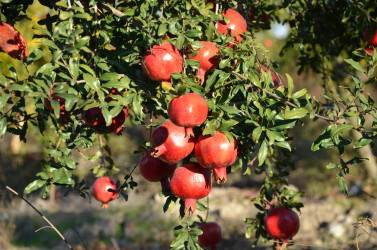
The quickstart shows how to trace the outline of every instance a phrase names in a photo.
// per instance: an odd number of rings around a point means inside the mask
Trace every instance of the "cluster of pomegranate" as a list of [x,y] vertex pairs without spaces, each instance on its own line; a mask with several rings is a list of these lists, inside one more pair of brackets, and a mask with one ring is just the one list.
[[374,47],[377,47],[377,30],[371,39],[369,39],[370,33],[370,29],[371,28],[367,27],[364,33],[364,38],[368,43],[364,49],[371,55],[373,55]]
[[12,57],[16,59],[19,59],[25,62],[28,56],[28,46],[26,42],[26,40],[23,35],[19,32],[12,26],[4,22],[0,21],[0,48],[6,53]]

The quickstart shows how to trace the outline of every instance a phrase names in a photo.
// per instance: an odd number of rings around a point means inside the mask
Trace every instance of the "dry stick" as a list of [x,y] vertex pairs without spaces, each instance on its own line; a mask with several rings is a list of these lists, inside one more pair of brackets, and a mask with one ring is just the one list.
[[[285,100],[277,95],[265,89],[261,88],[262,91],[271,96],[279,100],[284,102],[285,104],[294,108],[300,108],[295,104],[287,100]],[[315,112],[315,116],[318,118],[320,118],[330,122],[337,122],[333,119],[325,116],[320,115],[316,113]],[[237,72],[233,71],[230,72],[232,73],[244,80],[249,80],[248,78],[244,76]]]
[[60,232],[45,216],[36,208],[25,198],[17,192],[8,186],[1,182],[0,181],[0,185],[4,187],[15,195],[22,199],[23,200],[37,212],[49,225],[60,237],[66,244],[68,248],[73,250],[73,248],[69,243],[67,240]]

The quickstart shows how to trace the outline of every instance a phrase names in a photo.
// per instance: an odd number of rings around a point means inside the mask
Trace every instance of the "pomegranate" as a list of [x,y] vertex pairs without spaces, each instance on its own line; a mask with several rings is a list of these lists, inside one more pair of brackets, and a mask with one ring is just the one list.
[[113,200],[117,197],[117,193],[116,182],[110,178],[108,177],[99,177],[94,183],[92,187],[92,194],[95,199],[101,202],[102,202],[102,208],[108,208],[108,202],[112,201]]
[[10,25],[4,22],[0,22],[0,48],[6,53],[10,56],[16,59],[19,59],[25,62],[28,56],[28,46],[26,42],[26,40],[22,34],[16,30]]
[[198,242],[200,246],[204,248],[206,247],[210,248],[214,250],[217,248],[214,246],[222,240],[221,229],[221,227],[215,222],[208,222],[200,225],[198,228],[202,230],[203,234],[198,236]]
[[203,168],[213,169],[215,179],[217,183],[225,183],[227,180],[226,171],[226,167],[234,163],[236,159],[238,151],[238,144],[234,138],[231,143],[222,132],[216,131],[215,136],[209,135],[201,135],[198,139],[195,145],[195,155],[198,162]]
[[373,55],[374,51],[373,47],[372,49],[369,43],[364,49],[366,50],[368,54]]
[[147,180],[151,182],[155,182],[160,181],[162,189],[167,189],[170,187],[168,178],[169,178],[173,175],[174,171],[176,168],[176,164],[170,164],[162,161],[157,158],[152,157],[148,154],[145,154],[141,159],[139,164],[140,170],[141,175]]
[[168,81],[171,77],[171,73],[181,73],[183,66],[183,59],[178,50],[175,46],[165,41],[162,45],[155,45],[152,50],[147,50],[142,60],[142,68],[144,72],[151,80],[158,81]]
[[196,74],[201,80],[201,84],[203,84],[205,80],[205,76],[206,72],[211,72],[215,70],[218,66],[220,61],[220,59],[217,55],[219,54],[219,50],[215,44],[211,42],[204,41],[200,41],[204,47],[199,49],[198,51],[198,55],[195,56],[189,59],[196,60],[200,61],[200,69],[198,69]]
[[240,43],[242,39],[242,35],[239,33],[243,33],[246,32],[247,28],[247,24],[245,19],[244,19],[240,13],[232,9],[228,9],[224,14],[223,12],[223,16],[229,18],[230,20],[228,24],[224,21],[219,21],[217,24],[218,33],[223,34],[229,34],[236,39],[234,40],[227,46],[232,47],[233,47],[235,42]]
[[[106,126],[106,122],[104,117],[99,107],[92,108],[86,111],[85,114],[84,120],[87,125],[97,132],[97,133],[102,134],[116,133],[117,135],[121,135],[124,127],[123,125],[128,115],[129,108],[128,106],[124,108],[123,108],[119,114],[115,117],[112,118],[112,122],[110,126]],[[109,94],[118,95],[120,94],[114,89],[111,89]],[[113,99],[110,97],[106,97],[105,100],[107,102],[111,102]]]
[[278,239],[286,243],[291,238],[295,236],[299,229],[300,224],[298,215],[293,211],[285,207],[276,207],[269,211],[268,212],[266,218],[265,216],[264,225],[267,233],[274,239]]
[[377,30],[371,39],[369,39],[370,32],[370,28],[368,27],[367,27],[364,33],[364,37],[365,41],[367,41],[369,46],[367,47],[371,46],[376,47],[377,45]]
[[[51,89],[50,91],[52,99],[58,101],[58,102],[60,106],[60,119],[61,123],[65,124],[68,123],[73,123],[72,119],[70,117],[71,110],[72,110],[75,108],[76,104],[74,105],[70,111],[66,110],[65,105],[65,98],[60,97],[55,94],[57,93],[54,93],[54,89]],[[49,110],[51,112],[53,112],[53,109],[51,105],[51,101],[48,99],[44,99],[44,104],[45,108]]]
[[212,183],[211,174],[209,170],[201,167],[198,163],[192,162],[181,166],[177,168],[174,173],[170,183],[170,187],[172,192],[175,196],[179,198],[184,199],[185,203],[185,213],[192,214],[195,212],[197,200],[206,197],[210,192],[212,187]]
[[268,73],[269,71],[271,74],[272,80],[274,84],[274,88],[277,89],[279,86],[279,80],[276,74],[274,73],[276,72],[274,72],[269,69],[265,67],[262,67],[258,66],[258,68],[261,74],[262,74],[262,69],[263,71]]
[[151,156],[158,158],[163,161],[169,163],[176,163],[189,155],[193,150],[195,143],[195,141],[193,137],[186,136],[185,128],[174,125],[170,120],[157,127],[153,132],[151,138],[151,144],[152,148],[150,152]]
[[208,105],[203,97],[195,93],[189,93],[187,94],[173,98],[168,107],[168,115],[172,123],[176,124],[174,125],[185,127],[186,131],[186,136],[190,137],[194,135],[192,128],[200,125],[207,119],[208,111]]

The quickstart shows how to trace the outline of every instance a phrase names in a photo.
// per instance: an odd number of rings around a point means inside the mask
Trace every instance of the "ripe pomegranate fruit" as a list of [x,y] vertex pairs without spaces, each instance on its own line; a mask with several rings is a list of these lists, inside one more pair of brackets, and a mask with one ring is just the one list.
[[141,175],[147,180],[151,182],[155,182],[160,181],[162,189],[168,189],[170,186],[168,177],[169,178],[173,175],[174,171],[176,168],[176,164],[172,164],[164,162],[157,158],[152,157],[148,154],[144,154],[144,155],[141,159],[139,164],[140,170]]
[[201,247],[205,248],[211,248],[212,250],[216,250],[216,246],[215,245],[219,243],[222,239],[221,231],[221,227],[215,222],[208,222],[200,225],[198,228],[202,230],[203,234],[198,236],[198,242]]
[[[97,133],[102,134],[116,133],[117,135],[121,135],[124,127],[123,125],[128,115],[129,108],[128,106],[124,108],[123,108],[121,112],[115,117],[112,118],[112,122],[110,126],[106,126],[106,122],[104,117],[99,107],[92,108],[86,111],[85,113],[84,120],[87,125],[97,132]],[[119,92],[114,89],[111,89],[109,93],[115,95],[119,95]],[[113,99],[110,97],[106,97],[105,100],[107,102],[111,102]]]
[[235,43],[240,43],[242,39],[242,35],[239,33],[243,33],[246,32],[247,28],[247,24],[245,19],[244,19],[240,13],[232,9],[228,9],[224,14],[223,12],[223,16],[228,18],[230,19],[229,23],[227,23],[223,20],[224,21],[219,21],[217,24],[218,33],[223,34],[228,34],[233,35],[231,36],[235,38],[235,42],[234,39],[228,46],[233,47]]
[[108,203],[116,198],[118,193],[117,194],[116,182],[110,178],[108,177],[99,177],[94,183],[92,187],[92,194],[95,199],[101,202],[102,202],[102,208],[108,208]]
[[165,41],[162,45],[155,45],[152,50],[147,50],[142,60],[142,68],[144,72],[151,80],[158,81],[169,81],[171,77],[171,73],[181,73],[183,66],[183,59],[178,50],[175,46]]
[[370,33],[370,29],[371,28],[367,27],[364,33],[364,37],[365,41],[367,41],[369,46],[367,47],[371,46],[376,47],[377,45],[377,30],[371,39],[369,37]]
[[[54,89],[51,89],[50,91],[52,99],[58,101],[58,102],[60,106],[60,116],[59,118],[62,124],[73,123],[72,119],[70,118],[70,114],[73,109],[75,108],[76,104],[74,105],[70,111],[66,110],[65,105],[65,98],[60,97],[55,94],[57,93],[54,93]],[[45,108],[49,110],[51,112],[53,112],[53,109],[51,105],[51,101],[48,99],[44,99],[44,104]]]
[[179,198],[184,199],[185,203],[185,213],[192,214],[195,212],[197,200],[206,197],[210,192],[212,187],[212,183],[211,174],[209,170],[201,167],[198,163],[191,162],[182,166],[177,168],[174,173],[171,179],[170,186],[172,192],[175,196]]
[[274,73],[276,72],[274,72],[269,69],[265,67],[262,67],[258,66],[258,68],[261,74],[262,74],[262,69],[263,71],[268,73],[269,71],[271,74],[272,80],[274,84],[274,88],[276,89],[278,88],[280,84],[279,85],[279,80],[276,74]]
[[217,183],[225,183],[227,180],[226,171],[226,167],[234,163],[236,159],[238,151],[238,144],[234,138],[231,143],[222,132],[216,131],[215,136],[209,135],[201,135],[198,139],[195,145],[195,156],[199,164],[204,168],[213,169],[215,179]]
[[215,70],[218,66],[220,61],[220,57],[218,57],[219,51],[215,43],[205,41],[201,41],[201,43],[204,47],[199,49],[198,51],[198,55],[195,56],[189,59],[196,60],[200,61],[200,69],[198,69],[196,74],[201,80],[201,84],[203,84],[205,80],[205,76],[206,72],[211,72]]
[[172,123],[178,126],[185,127],[186,131],[186,136],[190,137],[194,135],[192,128],[200,125],[207,119],[208,111],[208,105],[203,97],[195,93],[190,93],[173,98],[168,107],[168,115]]
[[264,226],[268,234],[274,239],[278,239],[286,243],[289,239],[294,237],[298,231],[300,226],[299,219],[298,215],[293,211],[285,207],[276,207],[269,211],[268,211],[264,221]]
[[28,46],[26,42],[26,40],[22,34],[16,30],[10,25],[4,22],[0,22],[0,48],[6,53],[10,56],[16,59],[19,59],[25,62],[28,56]]
[[153,132],[151,138],[151,145],[152,149],[150,151],[151,156],[158,158],[163,161],[169,163],[176,163],[189,155],[193,150],[195,143],[195,141],[193,137],[186,136],[185,128],[174,125],[170,120],[157,127]]

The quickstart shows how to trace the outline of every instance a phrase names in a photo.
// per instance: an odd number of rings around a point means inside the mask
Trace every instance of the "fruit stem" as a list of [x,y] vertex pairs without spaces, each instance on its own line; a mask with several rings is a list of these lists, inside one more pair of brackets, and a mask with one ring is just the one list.
[[164,178],[160,180],[162,190],[169,189],[170,187],[170,183],[168,178]]

